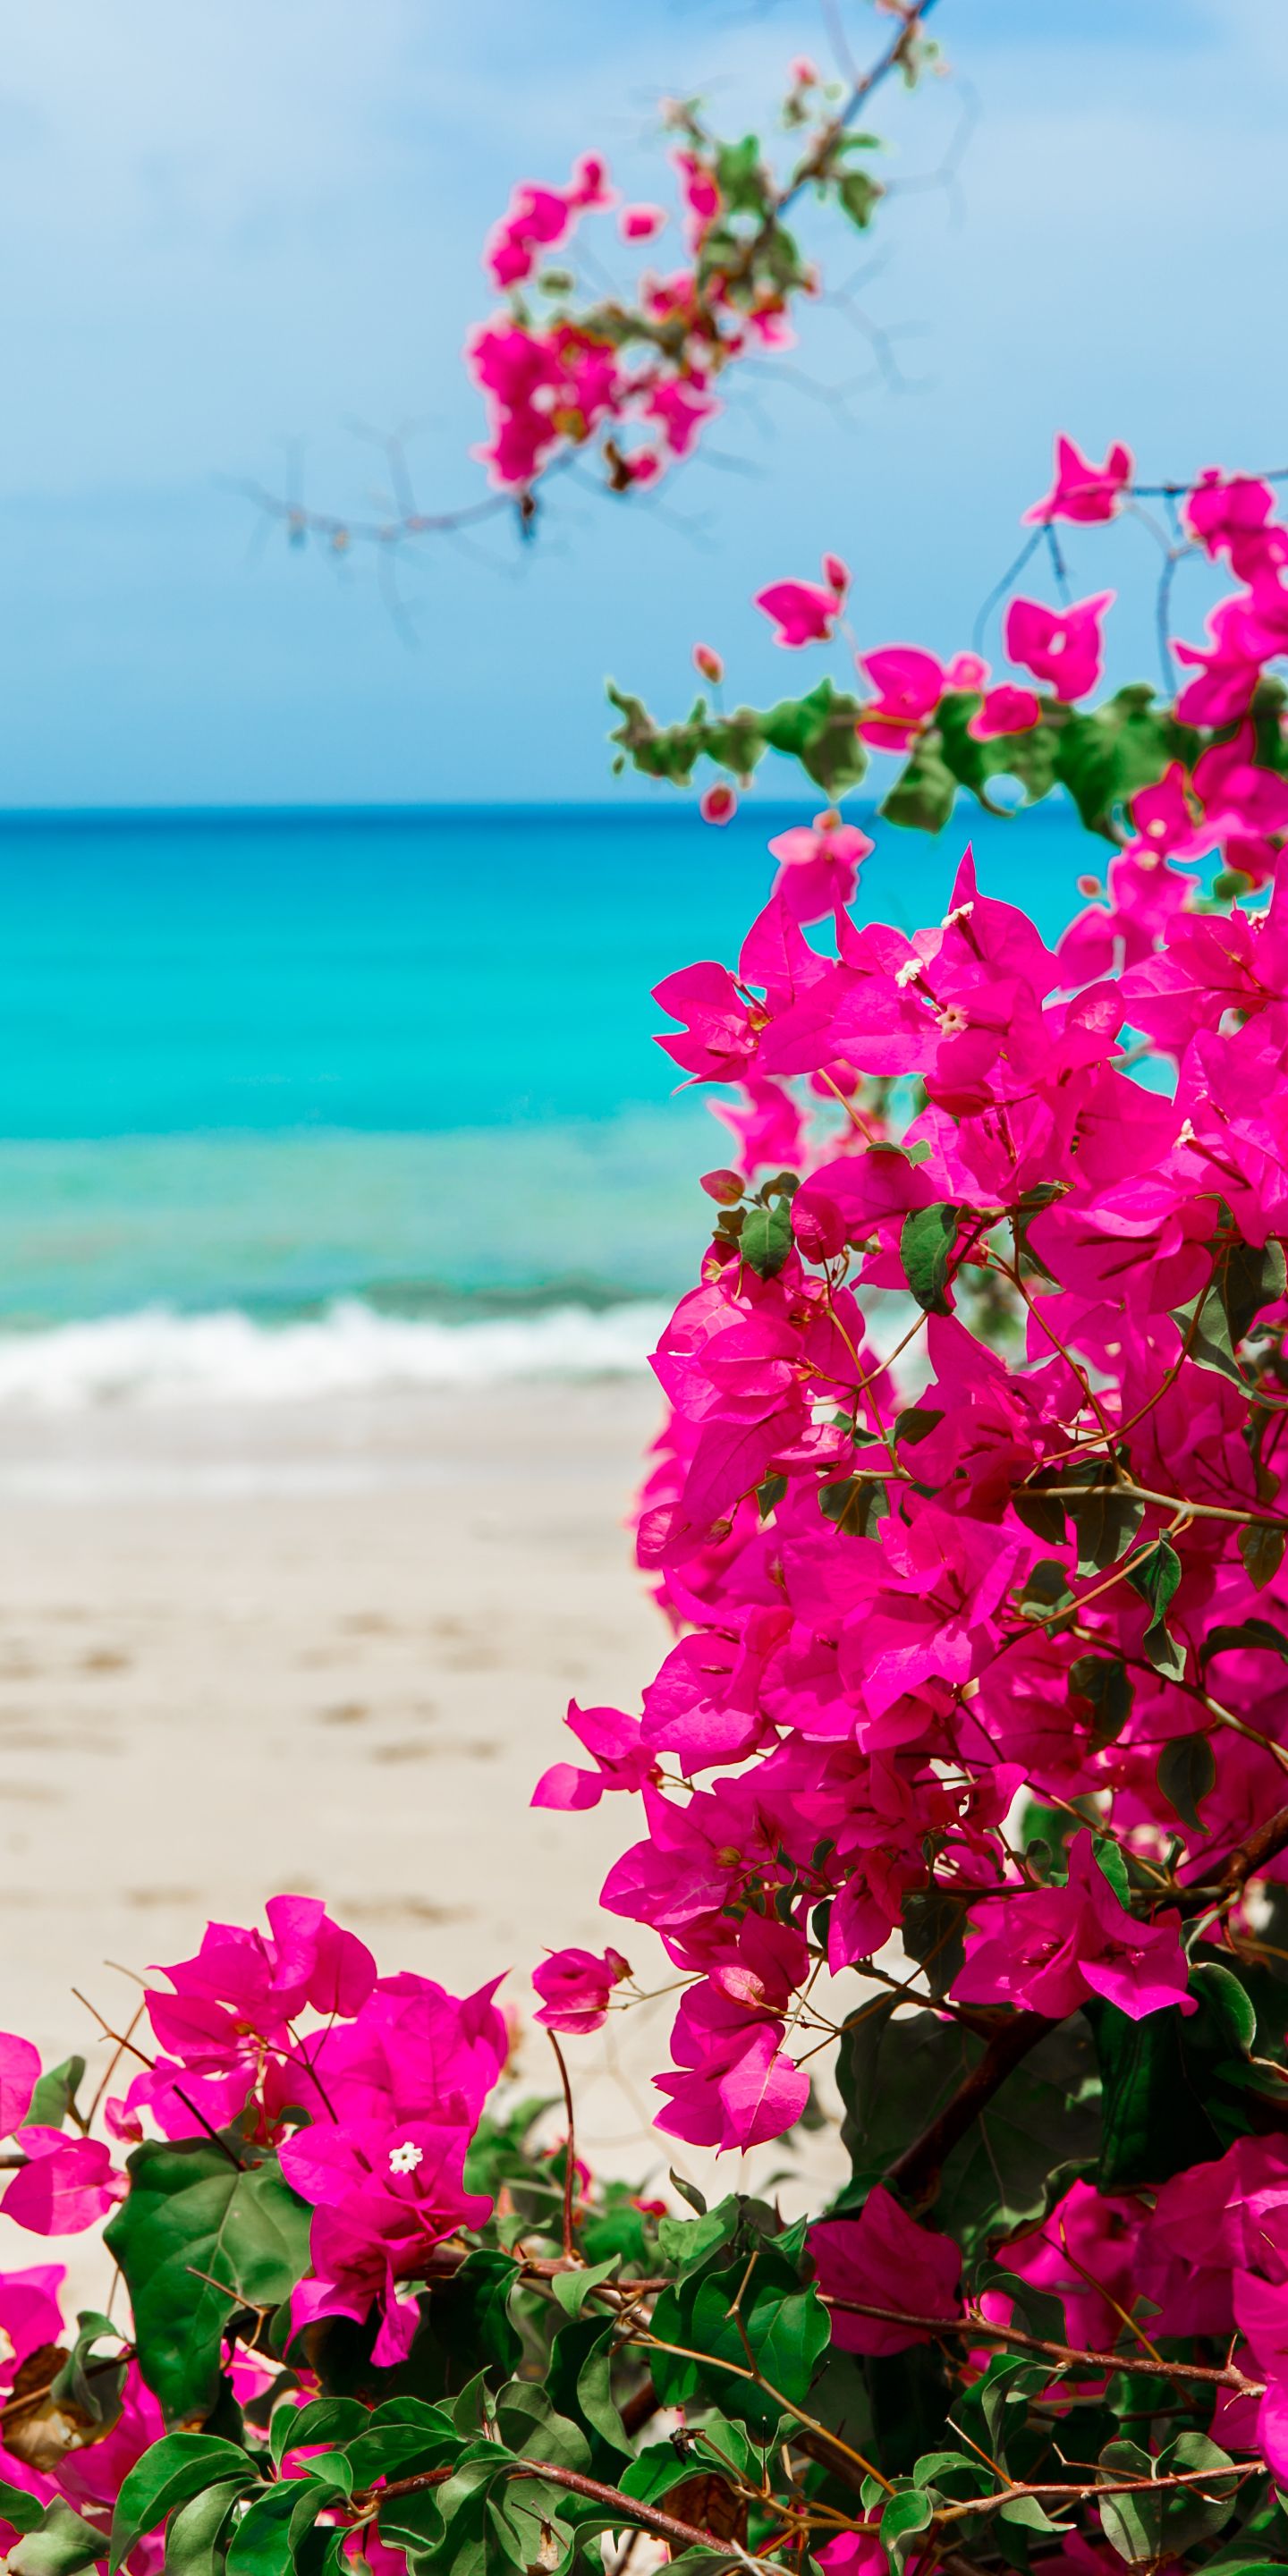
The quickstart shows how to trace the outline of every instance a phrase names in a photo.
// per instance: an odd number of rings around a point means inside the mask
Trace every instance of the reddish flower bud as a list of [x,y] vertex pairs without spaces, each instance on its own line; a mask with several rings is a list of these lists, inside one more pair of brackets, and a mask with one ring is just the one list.
[[730,821],[737,809],[737,798],[734,788],[720,781],[707,789],[701,797],[699,809],[703,819],[710,824],[725,825]]

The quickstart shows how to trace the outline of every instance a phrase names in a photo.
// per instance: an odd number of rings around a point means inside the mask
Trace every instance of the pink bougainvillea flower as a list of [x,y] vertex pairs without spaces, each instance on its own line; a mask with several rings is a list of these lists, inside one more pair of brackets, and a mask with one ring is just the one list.
[[692,649],[692,659],[699,674],[714,686],[720,684],[724,676],[724,664],[720,656],[710,647],[703,643],[696,643]]
[[759,1169],[797,1169],[803,1154],[805,1121],[796,1099],[782,1084],[769,1079],[752,1077],[740,1086],[742,1096],[738,1102],[713,1101],[714,1113],[738,1140],[740,1173],[749,1176]]
[[36,2082],[40,2074],[40,2057],[34,2046],[24,2038],[11,2034],[0,2034],[0,2136],[10,2136],[27,2116]]
[[936,657],[914,646],[888,646],[859,657],[860,665],[875,686],[877,697],[864,708],[857,727],[862,737],[877,748],[892,751],[909,750],[935,711],[948,683],[948,675]]
[[1029,731],[1039,723],[1041,715],[1039,700],[1034,692],[1022,686],[1003,681],[986,690],[981,705],[970,719],[966,729],[972,738],[982,741]]
[[824,918],[829,913],[846,907],[853,901],[860,864],[875,845],[857,826],[845,823],[833,807],[816,816],[811,826],[796,826],[770,840],[769,851],[780,864],[773,891],[781,896],[796,919],[805,924]]
[[414,2300],[399,2297],[396,2283],[415,2277],[436,2244],[460,2227],[480,2227],[491,2213],[492,2198],[466,2191],[462,2176],[470,2131],[420,2119],[392,2123],[358,2120],[341,2127],[320,2121],[282,2142],[282,2169],[290,2185],[315,2211],[311,2232],[312,2277],[302,2281],[293,2293],[292,2318],[297,2332],[321,2316],[341,2314],[362,2321],[377,2301],[383,2318],[372,2356],[380,2367],[405,2358],[420,2319]]
[[721,826],[730,822],[737,810],[737,796],[733,787],[724,782],[717,782],[706,789],[700,798],[699,809],[702,819],[708,823]]
[[[878,2525],[875,2519],[868,2528],[847,2530],[813,2551],[819,2565],[828,2571],[828,2576],[888,2576],[889,2558],[879,2539]],[[915,2559],[908,2564],[915,2566]]]
[[569,1811],[597,1806],[606,1789],[637,1790],[656,1773],[656,1755],[641,1742],[640,1721],[610,1707],[581,1709],[574,1700],[569,1706],[566,1723],[590,1753],[597,1766],[593,1772],[565,1762],[553,1764],[541,1777],[530,1801],[533,1806]]
[[1054,477],[1050,493],[1023,514],[1023,524],[1052,523],[1056,518],[1085,525],[1112,519],[1130,483],[1133,467],[1132,452],[1120,442],[1111,446],[1100,466],[1087,459],[1067,436],[1060,434],[1055,441]]
[[623,239],[629,242],[653,240],[668,220],[665,208],[650,203],[631,203],[622,207],[618,219],[618,228]]
[[0,2210],[23,2227],[42,2235],[77,2234],[96,2222],[125,2194],[126,2176],[112,2166],[110,2151],[103,2141],[68,2136],[60,2129],[31,2125],[21,2132],[21,2144],[30,2161],[15,2174],[0,2200]]
[[1260,574],[1276,572],[1288,559],[1288,529],[1272,519],[1275,498],[1270,486],[1257,478],[1223,475],[1218,468],[1206,469],[1186,499],[1184,510],[1188,526],[1214,560],[1224,554],[1237,578],[1251,582]]
[[958,2291],[962,2252],[953,2240],[915,2222],[883,2185],[875,2185],[857,2218],[828,2219],[810,2228],[807,2241],[822,2292],[842,2303],[832,2308],[832,2340],[840,2349],[872,2355],[896,2353],[932,2339],[933,2329],[856,2313],[863,2306],[924,2318],[952,2320],[962,2313]]
[[784,2132],[800,2117],[809,2096],[809,2076],[782,2051],[783,2013],[808,1970],[808,1951],[800,1934],[792,1927],[750,1914],[739,1928],[731,1959],[683,1997],[672,2035],[673,2072],[655,2078],[659,2090],[671,2097],[654,2124],[667,2134],[720,2150],[744,2150]]
[[656,1042],[688,1073],[697,1079],[727,1081],[749,1066],[757,1047],[757,1022],[727,968],[709,961],[675,973],[654,989],[653,997],[665,1011],[686,1024],[682,1033],[660,1036]]
[[681,194],[688,218],[686,234],[691,250],[698,249],[706,231],[720,211],[722,201],[716,177],[710,166],[691,150],[679,149],[670,156],[680,183]]
[[1117,594],[1111,592],[1096,594],[1059,611],[1032,600],[1018,599],[1011,602],[1005,621],[1005,647],[1011,660],[1026,667],[1064,702],[1072,702],[1090,692],[1101,676],[1103,646],[1099,622]]
[[753,604],[762,610],[776,625],[775,643],[793,649],[831,638],[844,603],[847,574],[839,559],[828,556],[822,560],[826,586],[797,580],[774,582],[755,595]]
[[973,1909],[974,1934],[953,1989],[955,1999],[972,2003],[1010,2003],[1063,2018],[1094,1993],[1103,1996],[1134,2021],[1175,2004],[1189,2014],[1198,2006],[1187,1990],[1187,1966],[1180,1939],[1180,1916],[1173,1910],[1162,1913],[1151,1927],[1139,1922],[1124,1909],[1096,1859],[1091,1831],[1083,1828],[1069,1846],[1069,1877],[1064,1885],[986,1899]]
[[607,208],[615,202],[615,195],[610,183],[607,165],[601,155],[592,152],[581,155],[574,164],[569,191],[569,203],[577,212]]
[[532,1983],[544,2000],[535,2017],[543,2025],[570,2033],[587,2034],[603,2026],[613,1988],[631,1974],[629,1962],[611,1946],[599,1955],[572,1946],[553,1953],[533,1971]]
[[59,2343],[64,2329],[59,2295],[66,2277],[61,2265],[42,2265],[0,2274],[0,2337],[4,2337],[0,2376],[7,2385],[29,2353],[44,2345]]
[[1264,663],[1280,648],[1275,635],[1268,634],[1252,603],[1242,595],[1219,602],[1206,620],[1208,644],[1200,647],[1178,639],[1174,647],[1177,659],[1196,674],[1177,695],[1174,712],[1182,722],[1219,727],[1240,722],[1249,711]]
[[691,451],[702,425],[719,411],[720,405],[695,373],[682,379],[660,380],[647,391],[643,406],[646,415],[660,425],[666,446],[673,457],[682,458]]

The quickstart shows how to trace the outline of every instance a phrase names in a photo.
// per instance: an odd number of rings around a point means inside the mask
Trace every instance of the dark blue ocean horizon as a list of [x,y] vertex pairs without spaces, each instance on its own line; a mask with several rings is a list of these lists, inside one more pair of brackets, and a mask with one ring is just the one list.
[[[730,961],[773,876],[766,840],[813,808],[748,800],[726,830],[703,825],[690,800],[624,798],[595,805],[0,813],[0,1316],[31,1323],[125,1311],[159,1300],[191,1311],[232,1304],[263,1314],[299,1313],[348,1294],[407,1311],[497,1311],[570,1294],[591,1303],[670,1290],[686,1275],[702,1227],[695,1172],[720,1158],[720,1134],[652,1040],[662,1020],[649,989],[678,966],[707,955]],[[861,914],[911,927],[941,917],[967,839],[987,889],[1027,906],[1052,934],[1072,910],[1089,845],[1069,812],[1054,803],[1008,823],[963,810],[937,842],[878,823],[861,890]]]

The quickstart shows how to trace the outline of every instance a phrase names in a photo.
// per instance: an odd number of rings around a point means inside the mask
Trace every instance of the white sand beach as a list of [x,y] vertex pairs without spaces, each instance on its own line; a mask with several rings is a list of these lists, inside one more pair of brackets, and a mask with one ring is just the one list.
[[[371,1945],[383,1966],[431,1973],[458,1991],[512,1968],[507,1991],[527,2013],[526,1973],[547,1945],[615,1939],[650,1984],[671,1974],[652,1939],[596,1913],[607,1864],[638,1829],[639,1809],[617,1798],[581,1816],[530,1810],[536,1776],[573,1747],[560,1724],[568,1698],[633,1706],[666,1647],[666,1632],[634,1569],[623,1519],[656,1416],[656,1391],[638,1378],[255,1409],[99,1409],[41,1421],[5,1420],[0,1458],[0,1792],[5,1973],[0,2022],[35,2037],[47,2064],[79,2048],[101,2069],[104,2048],[73,1984],[119,2029],[149,1964],[190,1954],[209,1915],[247,1922],[279,1887],[317,1893]],[[700,2175],[712,2160],[651,2133],[646,2076],[665,2061],[666,2001],[569,2045],[586,2151],[610,2169],[662,2177],[671,2162]],[[547,2090],[554,2072],[543,2033],[527,2028],[518,2067],[526,2087]],[[40,2248],[0,2222],[8,2260],[31,2262]]]

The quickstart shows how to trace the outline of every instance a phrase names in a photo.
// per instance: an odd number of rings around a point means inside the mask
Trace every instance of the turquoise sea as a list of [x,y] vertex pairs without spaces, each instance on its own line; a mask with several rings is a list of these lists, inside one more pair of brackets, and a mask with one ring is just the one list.
[[[27,814],[0,818],[0,1396],[55,1402],[139,1386],[176,1369],[243,1392],[394,1375],[521,1374],[525,1366],[626,1365],[642,1341],[622,1303],[664,1300],[689,1274],[705,1221],[695,1173],[722,1157],[721,1132],[650,1039],[662,1020],[648,989],[676,966],[705,955],[730,960],[773,875],[765,841],[810,809],[751,803],[722,831],[676,800],[588,807]],[[968,836],[990,890],[1025,902],[1050,932],[1068,916],[1089,847],[1070,815],[1053,805],[1009,824],[964,814],[937,842],[881,825],[861,886],[863,913],[908,926],[939,917]]]

